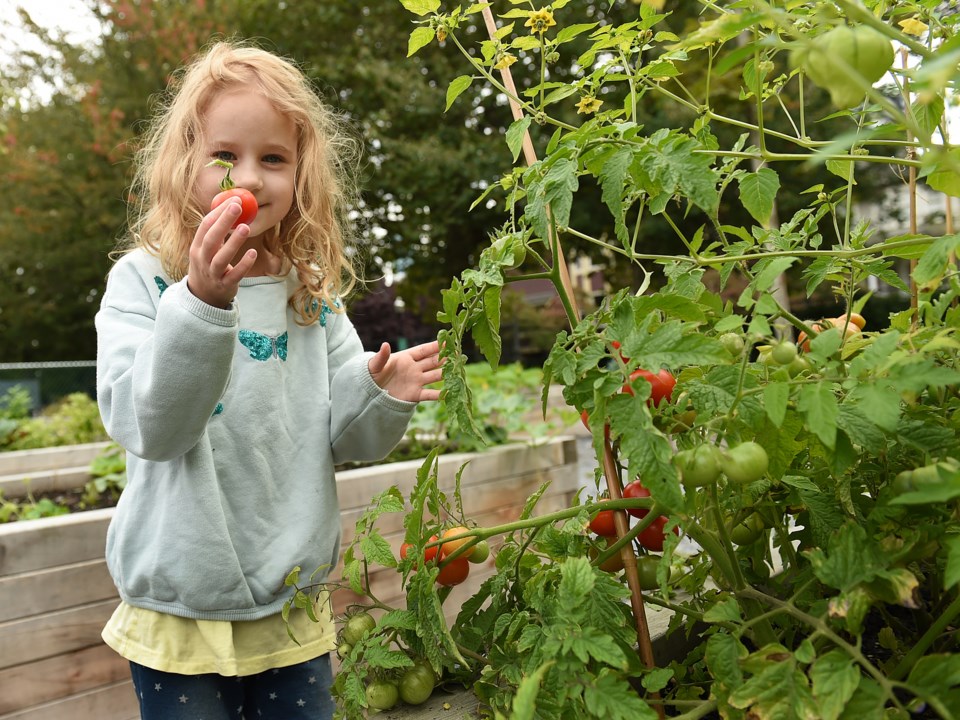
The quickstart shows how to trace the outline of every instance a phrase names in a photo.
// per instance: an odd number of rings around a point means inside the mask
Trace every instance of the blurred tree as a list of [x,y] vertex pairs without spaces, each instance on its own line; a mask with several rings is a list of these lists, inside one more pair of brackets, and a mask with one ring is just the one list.
[[[102,25],[102,35],[93,47],[78,47],[24,19],[24,31],[42,42],[44,52],[20,52],[14,64],[3,68],[0,127],[6,126],[0,190],[11,200],[0,208],[0,332],[6,340],[0,361],[75,359],[94,356],[93,318],[110,261],[107,255],[124,231],[131,151],[176,67],[215,37],[242,37],[298,61],[328,102],[347,115],[367,144],[362,203],[356,212],[359,247],[373,281],[388,268],[402,278],[396,290],[407,306],[431,323],[449,279],[473,264],[492,231],[504,222],[503,195],[495,193],[470,212],[470,205],[509,164],[509,152],[502,138],[512,119],[505,99],[476,82],[444,113],[448,82],[469,69],[450,39],[441,45],[436,41],[406,60],[411,16],[397,0],[327,0],[322,3],[295,3],[270,0],[85,0]],[[597,191],[574,208],[570,225],[594,236],[613,236],[613,225]],[[679,241],[661,217],[646,217],[639,229],[639,249],[673,248]],[[627,0],[582,0],[587,16],[598,22],[637,16],[637,5]],[[649,132],[678,122],[654,92],[646,95],[637,119]],[[822,168],[782,178],[781,198],[788,199],[830,176]],[[581,48],[579,39],[564,46],[559,60],[549,66],[552,79],[567,80]],[[536,81],[539,58],[534,53],[512,66],[521,92]],[[488,36],[477,13],[457,31],[462,44],[473,49]],[[686,32],[696,19],[696,4],[684,4],[670,18],[676,32]],[[553,106],[561,119],[579,125],[574,96]],[[554,128],[530,127],[536,147],[543,148]],[[741,91],[739,87],[718,87],[712,92],[717,104]],[[595,246],[567,238],[567,251],[597,253]],[[696,87],[702,67],[682,67],[685,82]],[[733,218],[742,213],[732,192],[723,197]],[[703,221],[692,212],[681,220],[686,233]],[[785,118],[769,118],[769,126],[784,130]],[[48,98],[35,92],[38,82],[51,93]],[[714,123],[713,132],[738,132]],[[608,108],[622,101],[604,94]],[[818,132],[830,133],[830,123],[818,125]]]

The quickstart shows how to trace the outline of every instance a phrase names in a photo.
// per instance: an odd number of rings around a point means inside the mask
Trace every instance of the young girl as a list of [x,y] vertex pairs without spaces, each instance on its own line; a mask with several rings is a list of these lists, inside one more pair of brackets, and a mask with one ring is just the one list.
[[[104,640],[130,662],[143,720],[324,718],[332,716],[330,651],[334,646],[334,628],[327,602],[320,624],[308,620],[293,629],[301,645],[290,641],[279,614],[290,593],[283,580],[292,567],[332,569],[338,563],[340,526],[334,474],[335,462],[382,459],[401,438],[417,401],[437,399],[438,392],[424,387],[441,379],[436,341],[393,354],[386,342],[377,353],[365,353],[341,303],[354,279],[343,238],[347,170],[354,148],[300,72],[291,63],[258,49],[220,42],[184,70],[171,101],[158,116],[137,159],[138,212],[132,225],[132,245],[111,270],[96,323],[98,335],[98,401],[108,433],[127,450],[128,483],[108,532],[106,559],[123,601],[103,631]],[[254,193],[260,210],[250,224],[236,224],[241,204],[234,198],[209,211],[224,170],[207,165],[215,159],[232,163],[232,180]]]

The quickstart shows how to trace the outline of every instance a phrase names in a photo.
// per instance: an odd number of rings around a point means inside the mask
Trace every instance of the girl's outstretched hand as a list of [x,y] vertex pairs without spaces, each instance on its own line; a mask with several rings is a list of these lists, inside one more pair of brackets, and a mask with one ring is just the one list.
[[434,401],[439,398],[439,390],[424,387],[442,380],[442,369],[439,353],[439,343],[434,341],[393,353],[388,343],[383,343],[377,353],[369,360],[368,368],[376,384],[395,398],[411,402]]

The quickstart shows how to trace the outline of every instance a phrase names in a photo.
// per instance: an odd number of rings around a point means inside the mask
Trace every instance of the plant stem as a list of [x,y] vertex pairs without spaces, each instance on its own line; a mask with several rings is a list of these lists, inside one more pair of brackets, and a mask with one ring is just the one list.
[[908,673],[936,639],[960,613],[960,594],[959,592],[952,602],[946,609],[930,626],[890,674],[891,679],[899,680]]
[[870,675],[883,689],[885,693],[896,706],[902,710],[903,706],[893,692],[893,686],[890,680],[863,655],[859,648],[849,643],[841,637],[820,619],[802,611],[790,603],[774,598],[749,586],[737,592],[740,595],[782,609],[793,617],[808,625],[821,635],[827,638],[846,653]]

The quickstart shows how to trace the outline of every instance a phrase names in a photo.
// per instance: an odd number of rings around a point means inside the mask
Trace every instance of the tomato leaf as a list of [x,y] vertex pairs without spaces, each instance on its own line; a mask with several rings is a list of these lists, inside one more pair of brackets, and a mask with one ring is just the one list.
[[634,157],[634,150],[628,146],[620,149],[605,161],[598,175],[601,182],[602,194],[601,199],[608,207],[615,221],[615,232],[618,239],[625,248],[629,245],[629,237],[625,221],[625,209],[623,203],[623,196],[629,169]]
[[407,57],[412,56],[421,49],[432,42],[435,37],[435,30],[430,27],[417,27],[411,33],[408,40],[408,48]]
[[835,448],[836,444],[837,417],[839,413],[836,397],[831,386],[826,382],[802,386],[798,394],[797,407],[804,414],[808,428],[821,440],[826,447],[831,449]]
[[513,162],[516,162],[522,149],[524,139],[533,117],[529,115],[525,115],[512,123],[506,132],[506,141],[512,155]]
[[767,415],[776,427],[780,427],[785,419],[790,391],[790,387],[787,383],[772,381],[764,388],[763,393],[764,408]]
[[820,717],[824,720],[836,720],[858,687],[861,676],[858,668],[848,654],[838,650],[833,650],[817,659],[811,667],[809,673],[813,687],[813,693],[818,705]]
[[848,590],[860,583],[872,580],[884,569],[884,558],[875,545],[867,540],[866,530],[854,523],[847,523],[836,533],[831,536],[826,550],[819,548],[813,548],[807,552],[815,575],[825,584],[839,590]]
[[547,661],[530,674],[525,676],[520,683],[512,705],[513,713],[511,717],[517,720],[533,720],[536,709],[536,701],[543,677],[555,661]]
[[437,11],[441,4],[440,0],[399,0],[405,9],[419,16],[422,16]]
[[469,75],[462,75],[452,80],[448,86],[446,93],[446,103],[444,112],[446,112],[460,95],[469,88],[473,81],[473,77]]
[[799,720],[817,716],[815,704],[805,675],[797,669],[791,654],[788,660],[767,663],[760,672],[750,678],[730,695],[729,702],[734,707],[745,710],[750,709],[754,715],[763,718],[776,718],[780,720]]
[[742,175],[739,179],[739,192],[740,200],[744,207],[761,226],[768,226],[773,211],[776,195],[780,187],[779,175],[772,168],[761,168],[755,172]]
[[618,720],[656,720],[658,714],[639,697],[629,684],[608,670],[602,670],[594,681],[585,687],[583,698],[590,717]]
[[722,632],[710,636],[706,644],[705,659],[708,667],[716,683],[729,689],[735,689],[743,683],[743,673],[740,666],[740,655],[746,655],[746,650],[735,637]]
[[370,562],[376,563],[385,567],[397,567],[397,562],[389,544],[376,529],[372,529],[360,542],[360,549],[366,559]]

